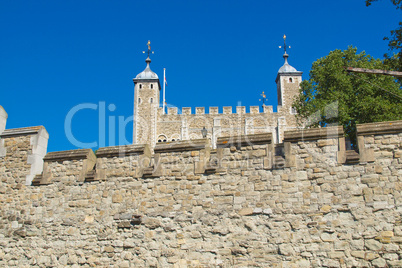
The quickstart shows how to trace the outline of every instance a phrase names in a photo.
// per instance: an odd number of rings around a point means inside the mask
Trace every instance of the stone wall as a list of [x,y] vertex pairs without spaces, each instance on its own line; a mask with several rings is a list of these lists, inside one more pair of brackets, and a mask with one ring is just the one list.
[[261,107],[257,106],[250,106],[247,111],[245,106],[237,106],[234,112],[231,106],[223,107],[222,113],[219,113],[218,107],[209,107],[208,112],[210,113],[205,113],[205,107],[196,107],[195,112],[189,107],[183,108],[180,115],[177,108],[168,108],[167,114],[163,114],[162,108],[158,108],[157,127],[158,136],[156,142],[165,140],[169,141],[201,139],[202,137],[201,130],[205,127],[208,132],[207,137],[211,139],[211,144],[215,149],[217,138],[222,137],[244,135],[272,132],[274,143],[282,143],[284,131],[296,129],[297,125],[295,115],[291,113],[290,106],[278,106],[278,112],[273,112],[272,106],[264,106],[260,113]]
[[27,141],[6,145],[7,152],[13,151],[13,161],[0,158],[0,169],[10,171],[1,173],[0,218],[0,266],[21,266],[57,267],[71,265],[79,266],[164,267],[402,267],[402,155],[402,121],[358,125],[359,153],[345,150],[342,127],[334,127],[285,132],[283,144],[274,145],[272,134],[268,133],[217,138],[217,149],[212,149],[209,139],[171,142],[156,144],[153,156],[148,145],[135,145],[100,148],[95,156],[90,149],[48,153],[44,159],[44,172],[34,178],[33,186],[14,185],[28,170],[25,166],[26,159],[18,156],[26,151]]
[[43,169],[43,159],[46,153],[47,149],[48,134],[46,130],[43,126],[39,126],[35,127],[31,127],[4,130],[0,135],[0,174],[2,174],[2,181],[8,181],[6,188],[13,184],[21,185],[22,184],[30,185],[35,175],[40,174]]

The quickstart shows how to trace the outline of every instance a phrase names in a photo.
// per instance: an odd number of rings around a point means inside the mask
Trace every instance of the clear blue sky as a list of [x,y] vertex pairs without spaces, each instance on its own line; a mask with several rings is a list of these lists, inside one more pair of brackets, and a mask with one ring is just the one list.
[[[380,59],[387,50],[387,42],[383,40],[402,18],[401,11],[396,10],[389,0],[381,0],[366,8],[364,0],[256,1],[225,0],[181,1],[176,0],[150,1],[121,0],[117,1],[93,0],[0,0],[0,103],[8,113],[7,128],[44,125],[50,135],[48,151],[68,150],[77,148],[67,140],[64,128],[65,117],[72,108],[83,103],[115,105],[115,111],[106,110],[108,128],[108,117],[130,117],[133,112],[133,78],[145,68],[145,57],[142,53],[149,39],[155,53],[152,57],[151,69],[163,78],[163,67],[167,69],[167,102],[178,107],[220,106],[259,105],[260,92],[265,91],[269,99],[267,104],[276,106],[277,101],[275,80],[277,72],[283,63],[283,51],[277,47],[283,43],[282,35],[286,34],[289,46],[289,63],[303,73],[303,79],[307,79],[312,63],[335,49],[346,49],[350,44]],[[76,138],[84,142],[98,142],[98,111],[87,109],[79,112],[73,117],[72,131]],[[128,141],[132,141],[132,123],[126,129]]]

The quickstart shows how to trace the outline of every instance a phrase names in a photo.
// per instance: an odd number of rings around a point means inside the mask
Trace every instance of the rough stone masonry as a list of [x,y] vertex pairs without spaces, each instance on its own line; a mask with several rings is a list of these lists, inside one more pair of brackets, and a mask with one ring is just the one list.
[[[345,150],[342,127],[287,131],[284,135],[283,144],[273,144],[272,133],[265,133],[218,138],[216,149],[211,149],[209,139],[157,143],[152,154],[149,145],[134,145],[100,148],[96,155],[90,150],[78,150],[48,153],[39,160],[47,139],[46,130],[42,127],[4,130],[0,135],[0,266],[5,267],[201,267],[402,267],[402,121],[358,125],[359,153]],[[38,170],[39,161],[42,168]]]

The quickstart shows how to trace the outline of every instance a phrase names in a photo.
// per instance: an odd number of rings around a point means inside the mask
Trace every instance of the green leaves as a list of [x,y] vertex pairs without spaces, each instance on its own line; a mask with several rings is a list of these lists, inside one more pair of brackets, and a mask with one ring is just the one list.
[[344,67],[353,67],[373,69],[385,69],[390,68],[380,60],[372,57],[364,52],[357,53],[357,49],[350,46],[346,51],[336,50],[329,53],[326,57],[319,59],[313,63],[310,73],[310,79],[306,80],[301,83],[300,94],[293,104],[298,113],[298,122],[308,126],[324,126],[330,124],[336,123],[344,126],[346,134],[355,143],[355,138],[356,124],[361,123],[402,119],[402,99],[390,94],[389,92],[402,96],[402,91],[393,77],[383,75],[348,73]]
[[[387,53],[383,56],[386,58],[385,63],[389,66],[390,70],[402,71],[402,22],[399,22],[399,26],[396,30],[391,30],[390,37],[384,37],[383,39],[388,41],[388,46],[390,53]],[[402,10],[402,0],[390,0],[396,7],[396,9]],[[376,0],[365,0],[366,6],[370,6],[372,2],[378,1]],[[402,79],[398,79],[401,89],[402,87]]]

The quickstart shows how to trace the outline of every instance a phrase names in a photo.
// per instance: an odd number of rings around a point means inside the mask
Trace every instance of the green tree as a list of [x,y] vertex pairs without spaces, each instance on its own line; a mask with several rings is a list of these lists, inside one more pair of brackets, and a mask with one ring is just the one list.
[[346,136],[350,138],[353,144],[356,144],[356,124],[380,121],[397,120],[402,120],[402,91],[393,77],[381,75],[348,73],[344,67],[353,67],[373,69],[383,69],[386,67],[382,61],[374,58],[364,52],[357,54],[357,49],[350,46],[346,51],[337,50],[330,52],[328,56],[319,59],[313,63],[310,73],[310,79],[302,82],[299,95],[293,104],[297,111],[298,122],[310,126],[324,126],[335,123],[343,126],[345,131]]
[[[387,53],[384,55],[386,64],[390,69],[398,71],[402,71],[402,22],[399,22],[399,27],[394,30],[391,30],[390,37],[384,37],[383,39],[388,41],[388,48],[391,53]],[[396,7],[398,9],[402,11],[402,0],[390,0]],[[370,6],[374,2],[379,0],[366,0],[366,6]],[[402,88],[402,79],[399,79],[401,86]]]

